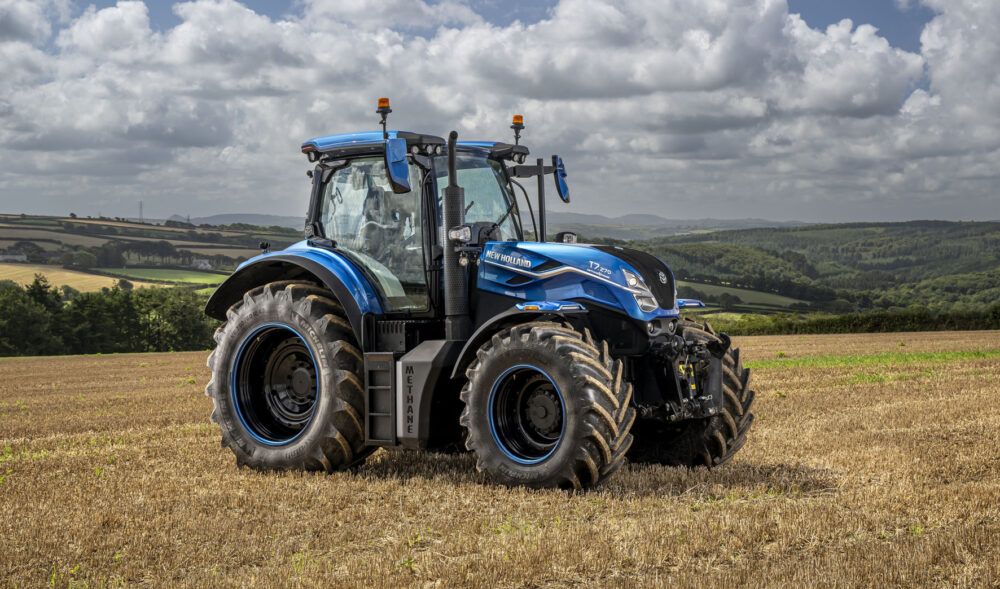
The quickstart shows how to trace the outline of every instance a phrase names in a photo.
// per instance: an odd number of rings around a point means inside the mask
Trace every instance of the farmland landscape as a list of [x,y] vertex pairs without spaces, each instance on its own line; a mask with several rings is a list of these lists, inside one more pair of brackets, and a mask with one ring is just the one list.
[[[708,302],[706,313],[772,314],[821,312],[837,314],[924,309],[940,312],[984,309],[998,300],[1000,223],[927,221],[876,223],[801,224],[788,226],[761,220],[749,219],[729,222],[746,228],[731,229],[721,221],[695,231],[644,239],[639,225],[573,224],[582,241],[620,245],[651,252],[667,262],[676,276],[679,296]],[[230,225],[200,225],[174,220],[142,223],[105,218],[99,219],[0,214],[0,253],[25,255],[28,263],[0,265],[0,278],[28,284],[36,272],[48,277],[50,284],[94,291],[124,278],[139,287],[150,283],[191,288],[206,296],[240,263],[260,253],[258,245],[265,240],[275,251],[302,239],[301,230],[279,225],[286,217],[262,215],[225,215]],[[632,231],[631,242],[610,237]],[[253,225],[235,220],[245,219],[273,225]]]
[[691,3],[638,0],[160,0],[0,0],[0,589],[139,587],[365,588],[1000,587],[1000,0],[717,0]]
[[354,471],[329,475],[256,472],[237,468],[208,417],[212,403],[204,396],[207,352],[0,359],[0,575],[6,586],[108,586],[151,583],[179,586],[630,586],[639,585],[724,586],[990,586],[1000,581],[1000,394],[1000,331],[737,338],[757,391],[756,424],[747,445],[729,465],[712,471],[629,465],[593,491],[578,493],[501,488],[484,481],[470,456],[380,451]]
[[66,285],[80,291],[92,291],[111,286],[121,278],[139,287],[153,284],[204,289],[219,284],[237,264],[260,253],[259,242],[265,241],[277,248],[286,246],[299,239],[301,232],[284,227],[261,227],[237,224],[230,226],[197,226],[182,221],[136,222],[123,219],[62,217],[0,214],[0,254],[24,255],[27,262],[0,264],[0,279],[8,279],[23,284],[30,283],[36,273],[47,277],[50,283],[59,286]]

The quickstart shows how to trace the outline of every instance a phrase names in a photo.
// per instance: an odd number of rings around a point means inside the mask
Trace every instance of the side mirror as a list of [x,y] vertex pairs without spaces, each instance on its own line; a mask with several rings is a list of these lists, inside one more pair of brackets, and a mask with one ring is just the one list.
[[557,155],[552,155],[552,163],[554,170],[553,174],[554,176],[557,193],[564,203],[570,203],[570,194],[566,179],[567,174],[565,168],[565,166],[561,157]]
[[394,138],[385,140],[385,162],[388,179],[391,187],[394,193],[399,194],[410,192],[409,167],[407,157],[407,151],[406,140],[401,138]]

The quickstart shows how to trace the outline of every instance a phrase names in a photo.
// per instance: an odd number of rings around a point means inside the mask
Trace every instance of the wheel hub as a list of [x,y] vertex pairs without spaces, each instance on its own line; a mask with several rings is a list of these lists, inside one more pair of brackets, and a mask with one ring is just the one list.
[[528,422],[540,433],[547,435],[552,434],[560,424],[560,417],[557,398],[551,390],[540,390],[531,394],[526,404],[526,417]]
[[299,402],[304,402],[314,394],[314,374],[309,370],[303,366],[299,366],[294,371],[289,378],[292,384],[292,397]]

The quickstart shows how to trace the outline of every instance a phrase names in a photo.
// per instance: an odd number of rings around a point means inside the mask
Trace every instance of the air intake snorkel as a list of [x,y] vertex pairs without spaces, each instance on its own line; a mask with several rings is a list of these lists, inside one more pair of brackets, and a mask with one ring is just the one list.
[[445,326],[447,340],[465,340],[470,336],[470,326],[468,292],[468,279],[466,269],[460,265],[459,259],[460,255],[455,247],[461,244],[449,238],[450,229],[456,228],[464,224],[465,201],[463,188],[457,184],[456,153],[457,131],[451,131],[448,138],[448,184],[443,193],[443,220],[441,236],[444,247],[443,257],[445,312],[446,317]]

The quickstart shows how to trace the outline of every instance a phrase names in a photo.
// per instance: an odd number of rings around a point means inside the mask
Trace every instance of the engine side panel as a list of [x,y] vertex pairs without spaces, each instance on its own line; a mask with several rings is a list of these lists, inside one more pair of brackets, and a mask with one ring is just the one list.
[[[618,309],[629,317],[641,321],[677,317],[679,313],[672,291],[668,300],[659,300],[661,307],[647,313],[641,310],[625,282],[624,270],[638,274],[648,283],[659,278],[657,272],[670,273],[666,265],[652,273],[650,267],[637,268],[606,251],[586,245],[526,242],[490,242],[485,245],[479,261],[477,289],[521,301],[564,300],[598,304],[606,308]],[[665,299],[665,288],[653,290],[662,296],[657,299]],[[673,290],[673,275],[669,274],[669,289]]]

